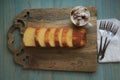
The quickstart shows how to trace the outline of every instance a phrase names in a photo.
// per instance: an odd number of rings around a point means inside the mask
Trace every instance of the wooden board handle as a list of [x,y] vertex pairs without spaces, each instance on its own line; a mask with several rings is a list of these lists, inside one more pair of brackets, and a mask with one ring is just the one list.
[[15,54],[20,53],[21,52],[23,48],[23,44],[21,42],[20,48],[18,49],[15,48],[13,42],[15,41],[15,37],[13,33],[16,29],[19,29],[20,30],[20,34],[23,35],[23,32],[25,27],[22,26],[25,26],[24,22],[21,20],[17,20],[17,23],[13,24],[8,31],[8,48]]

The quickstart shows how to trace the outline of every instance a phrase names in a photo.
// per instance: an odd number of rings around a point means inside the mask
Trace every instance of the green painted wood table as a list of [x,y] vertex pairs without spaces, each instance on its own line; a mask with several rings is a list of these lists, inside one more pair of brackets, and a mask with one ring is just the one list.
[[[99,64],[98,65],[97,71],[94,73],[72,72],[62,71],[54,71],[36,70],[24,69],[19,65],[15,63],[12,53],[8,50],[7,43],[7,32],[11,25],[12,25],[12,21],[13,21],[16,15],[25,9],[32,8],[51,8],[72,7],[80,5],[87,6],[96,6],[98,14],[98,19],[113,18],[115,18],[120,19],[120,4],[119,6],[120,0],[0,0],[0,80],[120,80],[120,63]],[[19,44],[21,39],[20,38],[16,38],[15,46],[19,48],[18,44]],[[15,35],[19,34],[17,30],[15,33]]]

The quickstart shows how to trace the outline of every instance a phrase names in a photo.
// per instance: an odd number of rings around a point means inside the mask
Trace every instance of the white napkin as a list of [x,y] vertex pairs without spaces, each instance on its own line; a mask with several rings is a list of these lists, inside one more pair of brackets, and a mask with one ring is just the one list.
[[[101,63],[115,62],[120,62],[120,21],[116,19],[104,19],[101,21],[112,21],[114,25],[118,26],[119,28],[116,34],[112,39],[106,50],[104,58],[102,60],[98,60],[100,64]],[[99,29],[99,25],[101,20],[97,20],[97,36],[98,34],[97,40],[98,44],[98,48],[99,50],[100,40],[100,36]]]

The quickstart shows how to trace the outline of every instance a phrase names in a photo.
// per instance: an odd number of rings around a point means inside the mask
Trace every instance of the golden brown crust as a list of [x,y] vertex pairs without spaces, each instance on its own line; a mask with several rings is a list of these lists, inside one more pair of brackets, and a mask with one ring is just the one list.
[[62,43],[64,47],[68,46],[67,43],[67,33],[69,29],[70,28],[64,28],[62,34]]
[[73,32],[72,43],[73,41],[73,46],[78,47],[84,46],[86,43],[86,30],[84,29],[74,29]]
[[49,37],[48,37],[50,33],[51,28],[48,28],[45,33],[45,43],[47,47],[50,47],[49,41]]
[[73,29],[72,40],[73,46],[77,47],[81,46],[79,45],[81,40],[80,31],[77,29]]
[[55,36],[54,34],[55,38],[55,45],[56,47],[60,47],[59,36],[59,35],[61,28],[57,28],[55,32]]
[[38,48],[39,47],[46,47],[45,42],[44,44],[45,39],[44,41],[44,35],[46,31],[46,28],[44,27],[38,27],[37,29],[36,27],[35,36],[35,42]]
[[38,27],[39,28],[36,28],[35,32],[35,36],[34,40],[35,38],[35,43],[37,47],[40,47],[40,44],[38,40],[38,37],[37,37],[40,30],[40,27]]
[[46,29],[48,30],[45,32],[45,43],[47,47],[55,47],[55,41],[54,37],[56,36],[54,36],[56,28],[55,27],[51,27]]
[[81,46],[85,46],[86,42],[86,30],[85,29],[81,29],[80,34],[81,32],[81,40],[80,44]]

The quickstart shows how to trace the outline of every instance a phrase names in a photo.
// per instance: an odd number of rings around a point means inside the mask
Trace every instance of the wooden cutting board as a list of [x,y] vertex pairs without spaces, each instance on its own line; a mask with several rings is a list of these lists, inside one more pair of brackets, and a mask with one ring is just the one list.
[[16,49],[13,44],[14,38],[13,32],[17,29],[20,29],[21,37],[24,33],[24,30],[28,27],[37,27],[41,26],[50,27],[54,26],[59,27],[59,26],[68,27],[74,27],[76,26],[71,23],[69,15],[72,8],[56,8],[38,9],[27,9],[25,10],[17,16],[16,17],[13,24],[10,28],[8,32],[8,46],[10,50],[14,53],[14,56],[15,62],[21,65],[25,68],[34,69],[55,70],[72,71],[79,71],[92,72],[96,71],[97,65],[97,34],[96,25],[97,15],[96,8],[94,7],[87,7],[91,14],[90,21],[92,23],[93,27],[87,28],[87,45],[81,48],[36,48],[24,47],[24,46],[22,41],[19,49]]

